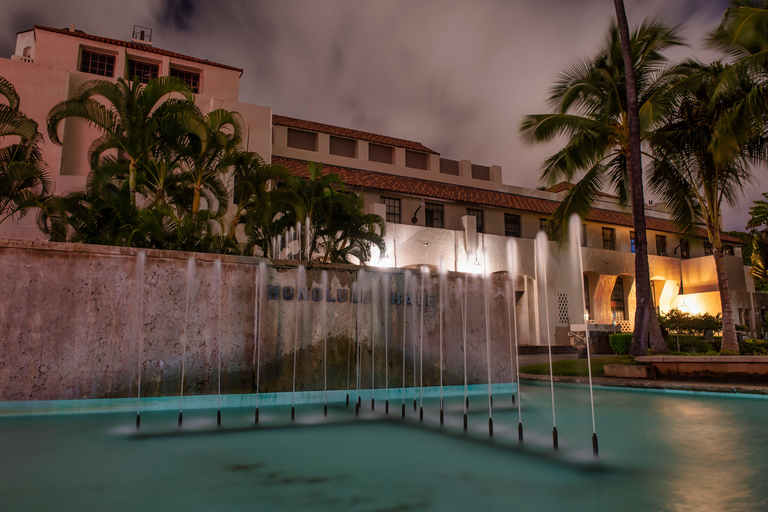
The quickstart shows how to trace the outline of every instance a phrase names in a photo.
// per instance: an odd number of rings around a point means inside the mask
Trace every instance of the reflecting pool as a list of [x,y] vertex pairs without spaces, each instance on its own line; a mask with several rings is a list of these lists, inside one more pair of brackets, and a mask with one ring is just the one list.
[[290,422],[290,405],[262,407],[259,426],[254,427],[254,411],[251,407],[223,408],[222,428],[216,427],[216,409],[185,409],[183,429],[176,428],[178,410],[142,411],[142,429],[135,431],[135,411],[68,415],[0,415],[0,510],[183,510],[187,511],[272,510],[394,511],[398,510],[685,511],[768,511],[768,399],[599,388],[594,391],[601,457],[592,457],[589,394],[587,388],[555,386],[560,451],[552,451],[550,386],[522,382],[524,445],[517,444],[517,411],[508,392],[494,395],[494,438],[487,439],[488,396],[474,395],[470,398],[469,433],[462,433],[463,396],[450,396],[445,400],[446,425],[439,427],[439,400],[425,397],[423,424],[407,399],[406,420],[400,418],[401,402],[391,399],[389,417],[380,405],[372,413],[364,391],[361,416],[341,403],[330,404],[327,420],[321,404],[297,406],[297,420]]

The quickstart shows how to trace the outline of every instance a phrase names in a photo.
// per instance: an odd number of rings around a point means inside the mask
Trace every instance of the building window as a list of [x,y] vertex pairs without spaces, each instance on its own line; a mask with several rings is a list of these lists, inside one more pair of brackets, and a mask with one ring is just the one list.
[[635,233],[634,231],[630,231],[630,245],[631,253],[635,253],[636,251],[636,246]]
[[713,255],[713,248],[712,244],[708,241],[704,241],[703,243],[704,247],[704,255],[706,256]]
[[393,147],[373,143],[369,143],[369,161],[378,162],[388,164],[393,164]]
[[330,143],[329,150],[330,154],[352,158],[356,158],[357,154],[357,141],[353,139],[341,138],[343,137],[330,136]]
[[427,170],[427,166],[428,158],[426,153],[419,152],[408,150],[406,150],[405,155],[406,159],[405,163],[406,167],[424,170]]
[[680,252],[680,257],[683,259],[689,259],[690,257],[690,249],[688,240],[681,239],[680,242],[679,246]]
[[512,237],[521,237],[521,219],[520,215],[508,213],[505,213],[505,236]]
[[381,201],[386,207],[386,222],[401,223],[401,200],[397,198],[381,197]]
[[191,88],[194,93],[199,93],[200,89],[200,73],[189,71],[177,69],[172,67],[170,70],[170,76],[180,79],[189,84]]
[[83,49],[81,56],[81,62],[80,71],[82,72],[109,77],[114,77],[114,72],[115,56],[103,54],[93,52]]
[[293,148],[309,151],[317,151],[317,133],[288,128],[287,133],[287,146]]
[[584,298],[585,302],[584,305],[587,316],[586,321],[593,316],[591,315],[590,300],[589,283],[588,276],[584,273],[583,278]]
[[588,237],[587,226],[586,224],[582,224],[582,239],[581,241],[582,247],[589,247],[588,242]]
[[446,174],[458,176],[460,175],[459,162],[455,160],[440,158],[440,172]]
[[606,250],[615,250],[615,228],[608,228],[602,227],[603,248]]
[[484,233],[484,214],[483,210],[471,209],[467,209],[467,216],[473,216],[476,218],[477,232],[480,233]]
[[149,80],[158,77],[159,66],[156,64],[132,60],[128,60],[128,70],[129,78],[137,77],[140,83],[147,84]]
[[733,256],[734,254],[734,246],[732,245],[725,245],[723,246],[724,254],[726,255]]
[[472,178],[475,179],[487,181],[490,181],[490,167],[473,164],[471,166]]
[[613,317],[617,322],[624,321],[626,316],[626,313],[624,303],[624,292],[623,281],[621,277],[617,277],[611,296],[611,309]]
[[660,235],[656,235],[656,249],[657,255],[662,256],[667,256],[667,251],[666,236]]
[[444,208],[442,204],[426,203],[425,206],[425,224],[427,227],[444,228]]

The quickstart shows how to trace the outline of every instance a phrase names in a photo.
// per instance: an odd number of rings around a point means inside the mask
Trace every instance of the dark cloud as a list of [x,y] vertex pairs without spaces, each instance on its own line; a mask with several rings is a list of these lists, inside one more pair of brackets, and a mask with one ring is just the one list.
[[195,0],[165,0],[163,9],[159,19],[163,26],[181,30],[189,30],[192,26],[192,22],[195,17],[196,11],[196,7],[199,2]]
[[[390,0],[383,2],[360,2],[356,0],[226,0],[210,1],[188,0],[108,0],[37,0],[32,8],[27,0],[6,0],[8,16],[0,22],[2,53],[8,55],[13,52],[12,34],[35,23],[64,26],[73,21],[87,32],[127,39],[134,23],[156,28],[153,35],[156,46],[244,68],[241,84],[241,101],[271,106],[276,113],[421,141],[447,157],[503,166],[505,183],[530,187],[538,187],[538,168],[555,146],[529,147],[519,138],[518,127],[522,115],[546,111],[547,90],[559,71],[576,57],[589,56],[601,44],[614,13],[612,1],[600,0]],[[631,25],[651,16],[682,28],[690,47],[677,50],[670,56],[676,59],[694,55],[706,61],[717,56],[703,47],[703,36],[718,24],[728,0],[626,0]],[[732,211],[726,227],[742,229],[753,192],[751,187],[743,206]],[[768,182],[757,181],[753,195],[768,188]]]

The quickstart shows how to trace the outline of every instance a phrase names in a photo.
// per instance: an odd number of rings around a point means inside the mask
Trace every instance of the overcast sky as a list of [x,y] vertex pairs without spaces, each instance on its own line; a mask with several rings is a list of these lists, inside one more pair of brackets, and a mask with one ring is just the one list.
[[[502,165],[504,183],[532,187],[540,186],[538,170],[544,158],[557,148],[525,146],[517,132],[522,115],[546,112],[545,96],[557,73],[575,58],[593,54],[604,38],[614,12],[612,0],[267,0],[163,0],[4,0],[4,15],[0,20],[0,56],[9,57],[14,51],[15,33],[36,24],[59,27],[72,23],[88,33],[129,40],[134,23],[154,28],[153,43],[158,47],[243,68],[240,101],[273,107],[274,113],[419,141],[450,159],[469,159],[481,165]],[[625,0],[631,27],[650,16],[672,24],[680,24],[690,48],[675,51],[672,58],[694,55],[708,61],[717,55],[703,48],[702,37],[719,23],[728,0]],[[765,167],[756,170],[757,178],[737,208],[726,212],[726,229],[743,229],[751,202],[768,188]]]

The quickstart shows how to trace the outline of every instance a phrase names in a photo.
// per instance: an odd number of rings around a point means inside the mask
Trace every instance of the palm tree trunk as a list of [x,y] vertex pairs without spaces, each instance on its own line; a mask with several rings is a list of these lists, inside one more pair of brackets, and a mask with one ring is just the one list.
[[131,159],[129,165],[129,188],[130,202],[132,206],[136,206],[136,198],[135,200],[136,192],[136,178],[137,169],[135,160]]
[[654,353],[667,353],[668,349],[662,337],[658,322],[653,322],[651,316],[656,314],[652,309],[649,265],[648,260],[641,153],[641,139],[639,117],[639,109],[633,63],[630,46],[630,35],[623,0],[614,0],[625,68],[630,153],[629,162],[632,209],[635,232],[635,261],[636,307],[634,333],[630,351],[630,355],[646,355],[648,343]]
[[192,215],[194,220],[196,221],[200,206],[200,192],[199,188],[195,188],[194,190],[192,210]]
[[721,352],[739,352],[738,340],[736,335],[732,301],[729,290],[729,284],[725,264],[722,246],[713,250],[718,281],[721,302],[723,327]]

